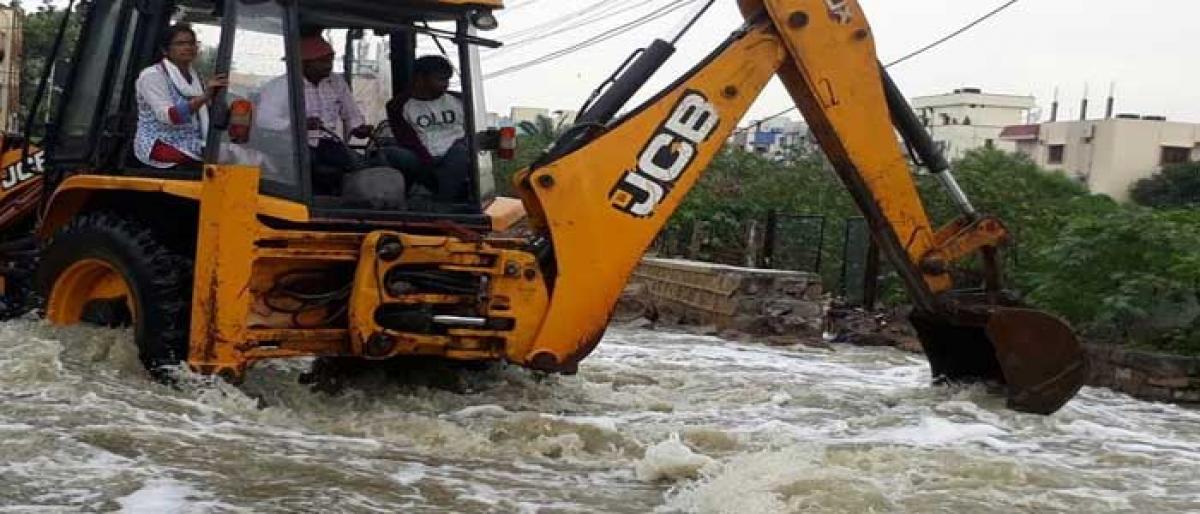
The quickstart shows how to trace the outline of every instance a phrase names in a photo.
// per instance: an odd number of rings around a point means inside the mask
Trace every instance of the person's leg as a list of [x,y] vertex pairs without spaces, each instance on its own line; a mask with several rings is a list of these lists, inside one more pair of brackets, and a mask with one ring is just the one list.
[[438,184],[437,192],[435,199],[441,202],[464,202],[468,200],[469,194],[470,154],[465,140],[460,139],[450,148],[437,165],[436,176]]
[[172,146],[161,141],[156,141],[153,146],[149,156],[154,161],[179,165],[192,165],[199,164],[199,162]]
[[331,167],[346,173],[360,169],[363,167],[361,160],[355,152],[344,145],[329,139],[321,139],[317,147],[312,148],[313,162],[314,166],[318,164]]
[[431,192],[437,192],[438,186],[434,169],[422,161],[416,153],[406,148],[391,146],[384,146],[379,149],[379,158],[384,165],[400,170],[404,175],[410,190],[412,185],[419,184]]

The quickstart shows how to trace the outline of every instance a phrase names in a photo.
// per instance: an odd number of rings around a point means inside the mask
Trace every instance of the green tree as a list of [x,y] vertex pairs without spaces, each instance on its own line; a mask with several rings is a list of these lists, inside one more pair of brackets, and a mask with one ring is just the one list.
[[[1007,250],[1009,258],[1006,273],[1018,288],[1024,284],[1024,271],[1040,264],[1036,260],[1036,250],[1053,243],[1069,219],[1117,210],[1119,206],[1108,197],[1090,194],[1084,186],[1062,174],[1043,170],[1023,155],[1006,153],[995,149],[980,149],[970,152],[954,163],[954,173],[963,189],[979,211],[997,217],[1006,225],[1013,238]],[[944,191],[937,177],[922,175],[917,178],[919,190],[935,225],[947,223],[960,214]]]
[[1162,349],[1200,353],[1200,306],[1197,302],[1197,292],[1200,287],[1200,211],[1155,211],[1140,207],[1130,206],[1095,215],[1081,215],[1069,220],[1051,243],[1037,249],[1037,265],[1026,272],[1029,301],[1065,316],[1095,339],[1129,342]]
[[1133,185],[1130,190],[1132,200],[1139,205],[1157,208],[1172,208],[1191,207],[1200,204],[1200,163],[1186,163],[1167,167],[1154,176],[1140,180]]
[[[46,70],[51,64],[51,53],[64,13],[49,0],[43,0],[36,9],[25,12],[23,23],[23,49],[20,84],[21,90],[20,110],[23,123],[31,108],[40,82]],[[79,36],[81,11],[77,9],[71,13],[72,19],[68,26],[68,30],[55,66],[56,76],[65,77],[72,51]],[[49,89],[46,94],[58,96],[58,89]],[[41,106],[45,108],[46,98]],[[51,103],[58,103],[55,98]]]
[[519,131],[516,151],[513,160],[499,161],[496,169],[497,193],[502,196],[515,196],[515,191],[512,185],[512,177],[519,171],[529,166],[554,144],[556,140],[570,128],[570,124],[561,121],[557,122],[545,116],[539,116],[534,122],[524,121],[518,124]]
[[562,135],[571,125],[564,120],[566,119],[555,120],[548,117],[539,115],[534,121],[520,121],[517,126],[523,134],[528,137],[551,141],[552,142]]
[[[957,178],[980,211],[1000,217],[1014,236],[1006,268],[1009,285],[1034,306],[1062,315],[1092,339],[1132,343],[1167,350],[1200,353],[1200,310],[1195,293],[1200,285],[1200,213],[1191,211],[1157,212],[1141,207],[1118,204],[1106,196],[1089,194],[1080,184],[1059,173],[1042,170],[1025,157],[992,150],[973,151],[954,164]],[[943,222],[957,214],[933,177],[921,176],[918,183],[934,218]]]

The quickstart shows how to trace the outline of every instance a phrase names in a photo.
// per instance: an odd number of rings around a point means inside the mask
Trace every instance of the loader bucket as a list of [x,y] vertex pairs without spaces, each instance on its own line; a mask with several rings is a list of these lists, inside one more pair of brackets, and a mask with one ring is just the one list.
[[1023,412],[1047,415],[1054,413],[1069,401],[1083,385],[1087,369],[1081,346],[1069,326],[1060,319],[1040,311],[1022,308],[992,306],[968,309],[952,314],[914,312],[910,318],[917,331],[930,363],[935,383],[987,382],[1006,387],[1008,408]]

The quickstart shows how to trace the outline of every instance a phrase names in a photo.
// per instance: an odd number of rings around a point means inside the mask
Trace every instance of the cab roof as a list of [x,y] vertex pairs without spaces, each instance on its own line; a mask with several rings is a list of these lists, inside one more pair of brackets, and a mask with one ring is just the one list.
[[421,19],[428,21],[451,20],[467,11],[478,9],[487,10],[503,9],[504,0],[300,0],[299,4],[302,18],[335,18],[371,20],[377,23],[386,23],[401,20]]
[[373,8],[377,9],[396,8],[412,11],[421,9],[442,10],[460,10],[472,8],[495,9],[503,9],[505,0],[306,0],[302,0],[300,5],[319,5],[323,7],[336,7],[353,10],[361,8]]

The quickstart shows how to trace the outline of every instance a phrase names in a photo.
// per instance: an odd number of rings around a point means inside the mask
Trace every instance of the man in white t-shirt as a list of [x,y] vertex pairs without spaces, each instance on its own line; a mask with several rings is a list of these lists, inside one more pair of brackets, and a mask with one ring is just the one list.
[[419,184],[432,192],[436,200],[446,202],[462,202],[468,199],[470,158],[465,138],[464,105],[457,95],[448,91],[454,71],[449,61],[441,56],[424,56],[414,62],[411,85],[406,95],[392,99],[387,106],[389,120],[398,146],[383,148],[385,159],[404,173],[409,185]]

